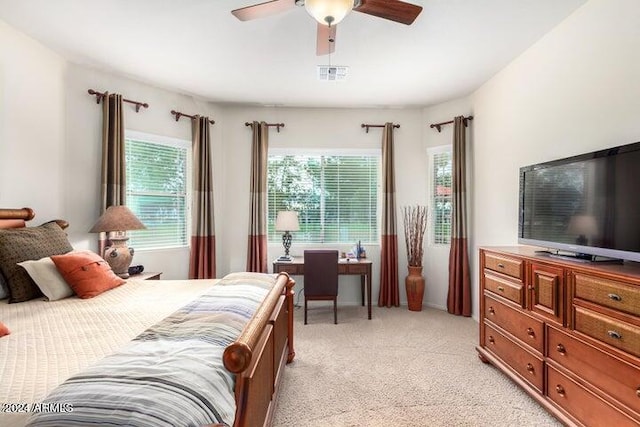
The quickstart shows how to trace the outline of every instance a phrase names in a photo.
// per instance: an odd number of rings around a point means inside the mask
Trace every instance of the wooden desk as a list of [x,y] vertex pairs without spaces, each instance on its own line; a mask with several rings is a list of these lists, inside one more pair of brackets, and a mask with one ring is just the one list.
[[[361,280],[361,286],[362,306],[365,306],[365,287],[367,297],[368,319],[371,319],[372,311],[371,295],[372,269],[372,261],[365,259],[356,260],[352,259],[349,261],[340,261],[338,267],[338,275],[359,275]],[[277,260],[273,262],[273,273],[285,272],[291,275],[304,275],[304,257],[293,257],[293,261],[279,261]]]

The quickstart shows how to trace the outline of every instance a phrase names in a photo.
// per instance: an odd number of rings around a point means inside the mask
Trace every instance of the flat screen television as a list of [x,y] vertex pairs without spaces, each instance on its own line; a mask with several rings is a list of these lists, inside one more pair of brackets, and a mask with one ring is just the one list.
[[519,243],[533,245],[566,252],[577,258],[594,261],[610,258],[640,262],[640,142],[639,142],[520,168],[519,199]]

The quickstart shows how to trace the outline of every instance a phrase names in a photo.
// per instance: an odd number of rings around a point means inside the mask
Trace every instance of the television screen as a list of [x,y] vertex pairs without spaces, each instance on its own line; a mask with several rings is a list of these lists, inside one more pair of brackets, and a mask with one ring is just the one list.
[[640,261],[640,142],[586,154],[520,168],[520,199],[519,242],[574,252],[589,258],[599,256]]

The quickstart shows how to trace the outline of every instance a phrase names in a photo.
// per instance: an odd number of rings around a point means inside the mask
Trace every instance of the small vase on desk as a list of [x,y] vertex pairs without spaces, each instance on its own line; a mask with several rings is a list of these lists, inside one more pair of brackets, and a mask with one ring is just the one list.
[[408,266],[409,273],[405,280],[408,308],[411,311],[421,311],[422,309],[423,298],[425,286],[425,280],[422,274],[423,266]]

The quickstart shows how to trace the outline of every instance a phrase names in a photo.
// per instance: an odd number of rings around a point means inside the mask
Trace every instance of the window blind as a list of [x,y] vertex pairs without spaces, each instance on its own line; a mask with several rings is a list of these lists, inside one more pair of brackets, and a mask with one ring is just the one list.
[[188,150],[183,147],[127,138],[125,144],[127,188],[127,205],[145,225],[148,229],[129,232],[131,246],[140,249],[162,248],[188,245],[187,226],[187,184]]
[[432,198],[433,214],[432,223],[434,244],[449,244],[451,235],[452,191],[452,159],[450,150],[434,152],[432,158]]
[[380,155],[270,155],[268,162],[268,231],[269,241],[276,242],[281,241],[281,232],[276,232],[274,227],[277,212],[283,210],[293,210],[299,213],[300,230],[294,234],[297,242],[328,243],[375,243],[379,242],[378,209],[380,161]]

